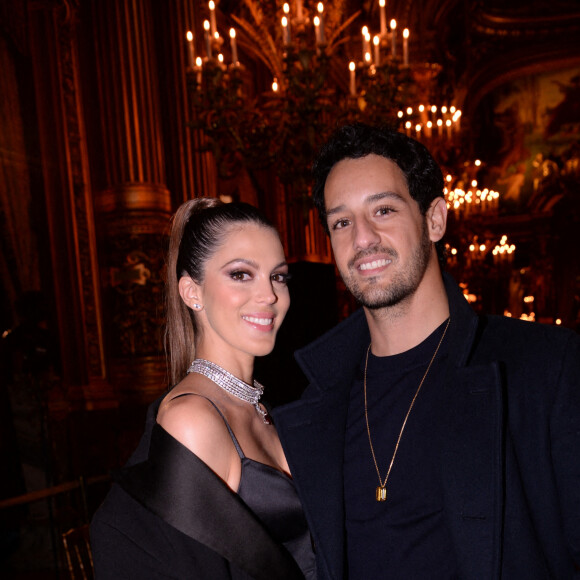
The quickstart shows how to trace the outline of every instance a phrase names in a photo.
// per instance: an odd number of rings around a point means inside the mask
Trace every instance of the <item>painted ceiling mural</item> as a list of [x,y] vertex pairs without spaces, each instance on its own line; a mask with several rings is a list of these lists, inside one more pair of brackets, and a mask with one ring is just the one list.
[[481,103],[478,112],[480,128],[483,136],[479,153],[486,163],[485,175],[486,183],[500,192],[503,211],[521,211],[524,207],[544,211],[557,202],[557,196],[551,196],[551,200],[542,199],[542,193],[554,182],[562,177],[578,175],[580,159],[580,68],[571,68],[541,74],[524,76],[503,85],[491,92]]

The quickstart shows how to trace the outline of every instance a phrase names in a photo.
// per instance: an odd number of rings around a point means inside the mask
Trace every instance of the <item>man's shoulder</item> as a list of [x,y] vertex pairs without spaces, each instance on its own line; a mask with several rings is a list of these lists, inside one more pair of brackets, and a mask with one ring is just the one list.
[[559,357],[569,348],[580,349],[580,335],[573,330],[554,325],[528,321],[497,315],[487,315],[482,317],[480,344],[497,350],[501,350],[508,354],[528,357],[533,356],[542,359],[549,357]]
[[483,317],[486,321],[490,329],[499,332],[503,332],[515,334],[524,334],[531,338],[553,340],[567,341],[576,338],[580,338],[579,334],[573,330],[562,326],[530,321],[506,316],[489,314]]

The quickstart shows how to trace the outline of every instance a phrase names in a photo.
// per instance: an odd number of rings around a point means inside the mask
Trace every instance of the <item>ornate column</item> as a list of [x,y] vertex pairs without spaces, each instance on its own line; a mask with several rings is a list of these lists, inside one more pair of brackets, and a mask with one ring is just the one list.
[[145,402],[155,397],[167,385],[162,340],[163,314],[163,271],[167,233],[172,206],[166,183],[159,90],[163,90],[159,77],[154,44],[155,36],[153,8],[150,0],[98,0],[93,3],[98,89],[99,93],[100,137],[102,144],[103,172],[99,175],[95,201],[106,312],[105,322],[112,382],[120,401]]
[[106,373],[99,276],[88,160],[86,132],[82,102],[78,46],[78,8],[68,2],[31,3],[28,15],[30,56],[33,70],[39,142],[51,257],[50,268],[53,282],[62,366],[62,392],[54,392],[50,401],[51,411],[65,413],[72,408],[94,409],[114,404]]

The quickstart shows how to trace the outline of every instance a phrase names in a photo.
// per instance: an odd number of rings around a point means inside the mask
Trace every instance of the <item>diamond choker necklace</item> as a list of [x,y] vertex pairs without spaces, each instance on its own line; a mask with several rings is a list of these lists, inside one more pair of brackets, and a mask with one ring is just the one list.
[[254,387],[251,386],[236,377],[218,365],[210,361],[203,359],[195,359],[187,370],[187,374],[194,372],[202,375],[210,379],[221,388],[230,394],[240,399],[253,405],[265,424],[271,424],[271,416],[259,406],[259,400],[263,393],[263,387],[258,381],[254,380]]

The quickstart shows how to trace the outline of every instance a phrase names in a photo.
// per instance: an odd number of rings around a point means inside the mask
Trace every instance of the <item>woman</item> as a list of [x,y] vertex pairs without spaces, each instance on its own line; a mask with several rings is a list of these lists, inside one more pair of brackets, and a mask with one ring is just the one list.
[[279,236],[270,223],[254,207],[241,203],[224,204],[215,199],[201,198],[184,203],[174,217],[170,239],[167,279],[167,340],[173,389],[149,408],[146,431],[130,462],[116,477],[112,489],[90,524],[96,579],[219,578],[315,578],[315,567],[310,535],[276,431],[264,406],[258,401],[263,389],[253,378],[254,357],[268,354],[274,347],[275,337],[289,307],[288,270]]

